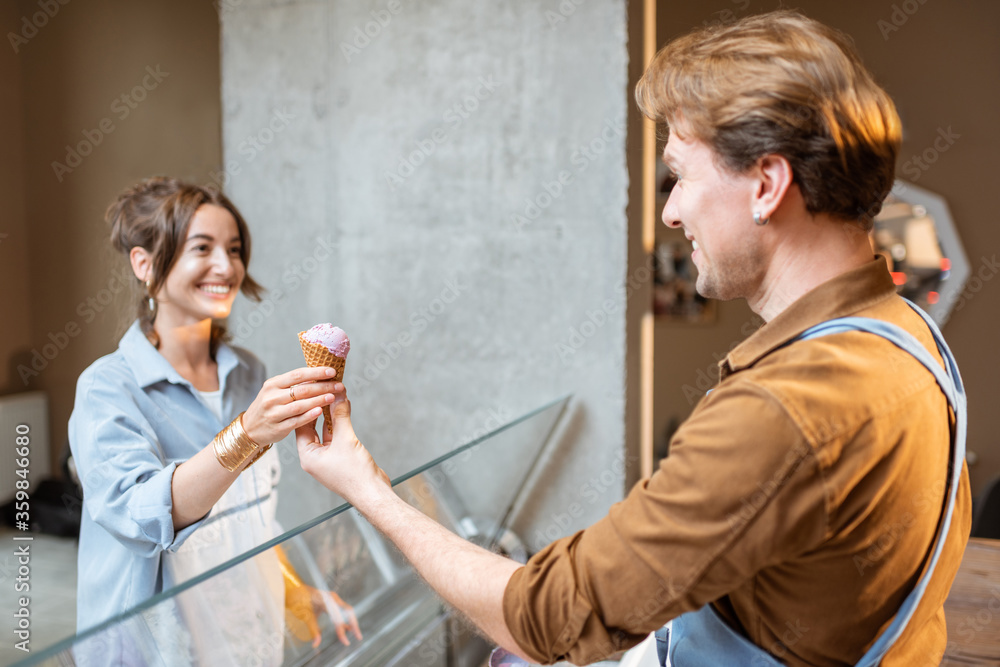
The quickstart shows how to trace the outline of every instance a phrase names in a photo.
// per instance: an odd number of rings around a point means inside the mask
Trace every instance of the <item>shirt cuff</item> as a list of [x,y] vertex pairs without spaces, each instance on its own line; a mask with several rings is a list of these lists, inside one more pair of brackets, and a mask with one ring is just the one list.
[[585,625],[592,614],[590,606],[585,602],[577,591],[573,591],[570,609],[566,611],[563,626],[551,640],[546,640],[546,624],[551,624],[553,619],[534,619],[534,610],[525,598],[527,582],[523,580],[527,568],[520,568],[514,572],[505,589],[503,599],[503,609],[504,619],[509,631],[524,654],[536,662],[546,664],[567,659],[569,651],[578,644]]
[[136,485],[134,493],[128,507],[130,517],[144,536],[164,550],[172,552],[176,551],[191,534],[201,525],[205,517],[178,531],[174,530],[172,512],[172,478],[178,464],[174,461],[142,483]]

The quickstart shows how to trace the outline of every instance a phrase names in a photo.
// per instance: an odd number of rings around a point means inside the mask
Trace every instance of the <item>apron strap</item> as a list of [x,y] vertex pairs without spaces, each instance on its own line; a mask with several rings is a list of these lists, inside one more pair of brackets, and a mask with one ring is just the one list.
[[947,540],[965,455],[967,420],[966,398],[964,388],[955,359],[946,344],[938,327],[928,315],[913,303],[904,299],[924,320],[933,335],[939,352],[944,362],[944,369],[914,336],[894,324],[869,318],[850,317],[831,320],[812,327],[797,338],[805,340],[832,334],[857,330],[869,332],[881,336],[911,354],[933,374],[955,415],[955,425],[950,452],[949,488],[944,512],[927,570],[905,599],[892,622],[858,663],[858,667],[872,667],[878,664],[903,633],[925,592]]

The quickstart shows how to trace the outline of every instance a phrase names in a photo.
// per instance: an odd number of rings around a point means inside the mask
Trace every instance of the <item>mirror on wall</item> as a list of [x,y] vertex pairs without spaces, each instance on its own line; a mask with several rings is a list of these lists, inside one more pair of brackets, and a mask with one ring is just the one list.
[[875,218],[875,225],[870,236],[875,253],[885,256],[898,292],[928,312],[940,326],[946,322],[962,292],[970,271],[969,264],[945,200],[936,194],[904,181],[897,180],[881,211]]

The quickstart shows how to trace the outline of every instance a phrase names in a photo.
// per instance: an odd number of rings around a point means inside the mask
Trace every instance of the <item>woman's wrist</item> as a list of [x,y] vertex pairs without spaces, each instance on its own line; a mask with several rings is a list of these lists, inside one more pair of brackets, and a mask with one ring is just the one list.
[[[260,437],[258,428],[259,424],[253,420],[253,415],[248,416],[247,413],[251,410],[249,409],[241,413],[238,418],[240,421],[240,427],[249,439],[255,443],[262,443],[265,438]],[[267,443],[258,444],[258,447],[264,447]]]
[[255,462],[271,447],[270,443],[262,445],[253,440],[247,433],[244,428],[242,420],[244,413],[241,414],[219,433],[213,441],[213,445],[217,460],[226,470],[233,472],[250,466]]

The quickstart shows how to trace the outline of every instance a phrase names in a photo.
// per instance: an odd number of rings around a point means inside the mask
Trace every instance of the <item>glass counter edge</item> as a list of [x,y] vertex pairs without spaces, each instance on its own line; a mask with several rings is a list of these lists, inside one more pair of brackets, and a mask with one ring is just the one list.
[[[69,636],[44,649],[39,653],[12,664],[12,667],[28,667],[53,658],[70,649],[79,641],[92,637],[181,593],[196,586],[223,571],[243,562],[352,508],[350,504],[346,502],[264,543],[181,584],[161,592],[136,606],[103,622],[81,633]],[[392,480],[390,484],[394,487],[465,451],[477,446],[501,433],[561,404],[565,406],[572,397],[572,393],[568,393],[535,408],[483,435],[473,439]]]

